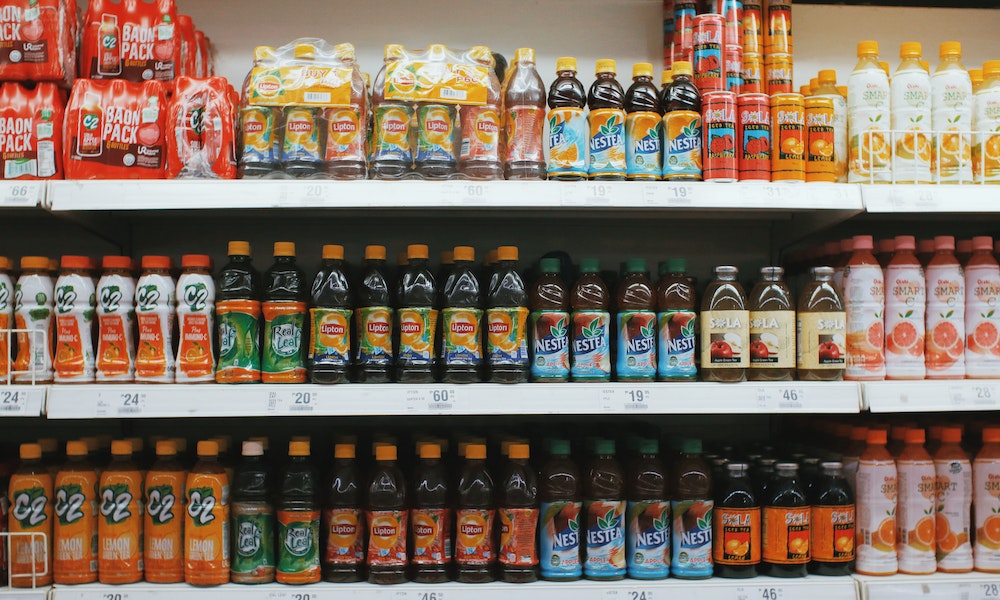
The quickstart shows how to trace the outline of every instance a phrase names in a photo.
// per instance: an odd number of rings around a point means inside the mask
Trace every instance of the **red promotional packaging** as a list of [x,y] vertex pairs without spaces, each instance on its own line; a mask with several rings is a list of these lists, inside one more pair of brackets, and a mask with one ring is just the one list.
[[179,77],[175,82],[167,117],[168,178],[193,177],[235,179],[237,171],[234,128],[235,107],[228,82],[222,77],[201,78]]
[[94,79],[123,79],[134,82],[155,80],[169,82],[179,74],[181,58],[181,43],[177,11],[173,0],[90,0],[82,34],[79,76]]
[[77,16],[75,0],[6,0],[0,4],[0,80],[13,81],[51,81],[70,86],[75,76],[76,54]]
[[65,129],[65,170],[67,179],[162,179],[166,169],[166,149],[164,132],[166,124],[166,102],[163,84],[157,81],[132,83],[121,80],[95,81],[80,79],[74,85],[68,108]]
[[30,90],[17,83],[9,82],[0,86],[0,160],[2,164],[0,179],[61,179],[63,175],[62,163],[63,139],[62,125],[65,107],[64,95],[54,83],[40,83]]
[[194,24],[190,16],[182,14],[178,15],[178,27],[181,50],[181,54],[180,67],[177,72],[177,76],[184,75],[191,77],[201,77],[197,73],[197,56],[198,50]]
[[198,50],[196,57],[196,73],[198,77],[207,77],[215,75],[214,66],[211,51],[211,42],[200,29],[195,31]]

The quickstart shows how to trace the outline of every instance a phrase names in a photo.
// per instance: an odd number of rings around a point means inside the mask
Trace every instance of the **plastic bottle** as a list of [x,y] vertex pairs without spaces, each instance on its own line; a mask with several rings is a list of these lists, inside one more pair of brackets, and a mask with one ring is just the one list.
[[386,250],[384,246],[365,246],[365,266],[357,289],[356,312],[355,320],[356,326],[355,353],[353,358],[356,379],[360,382],[381,383],[389,381],[393,360],[392,331],[394,331],[393,312],[391,305],[391,292],[386,274]]
[[599,59],[596,66],[596,81],[591,85],[587,99],[589,110],[589,178],[595,180],[624,180],[627,170],[626,164],[624,124],[626,114],[623,109],[624,91],[616,79],[616,62],[611,59]]
[[98,578],[101,584],[125,584],[143,581],[143,478],[132,456],[132,444],[126,440],[113,440],[111,449],[112,461],[101,473],[99,480],[99,504],[98,535],[100,544],[98,554]]
[[924,364],[925,310],[927,297],[926,282],[923,268],[915,255],[916,245],[914,236],[897,236],[894,241],[895,252],[885,271],[886,308],[884,317],[886,336],[886,349],[885,354],[887,379],[924,379],[926,372]]
[[992,253],[993,239],[987,236],[977,236],[972,239],[973,254],[965,266],[965,286],[966,292],[965,321],[965,330],[968,336],[965,357],[967,378],[997,378],[1000,373],[1000,316],[994,309],[1000,300],[1000,266]]
[[375,447],[375,464],[368,489],[366,522],[368,527],[368,547],[366,563],[368,568],[368,582],[378,584],[397,584],[406,582],[408,522],[406,483],[402,473],[396,463],[397,458],[396,445],[386,444]]
[[904,448],[897,459],[898,486],[896,546],[899,565],[899,572],[916,575],[933,573],[937,567],[935,556],[936,548],[935,522],[936,478],[934,462],[924,447],[925,433],[923,429],[913,428],[906,431]]
[[681,180],[698,181],[702,179],[702,109],[701,95],[692,78],[693,71],[690,61],[678,61],[673,64],[673,81],[660,98],[661,106],[664,110],[663,125],[663,178],[670,181]]
[[819,467],[823,470],[813,483],[810,494],[811,514],[811,535],[810,550],[812,559],[808,572],[821,575],[845,576],[850,575],[855,557],[855,531],[856,511],[854,495],[848,480],[844,474],[843,464],[839,462],[822,462]]
[[931,76],[931,83],[933,116],[932,121],[934,131],[938,132],[932,142],[932,169],[937,170],[937,183],[967,183],[972,181],[972,155],[973,89],[969,73],[961,63],[962,49],[960,42],[948,41],[941,43],[939,51],[940,63]]
[[259,272],[253,269],[250,244],[243,241],[231,241],[228,245],[229,261],[218,274],[216,316],[218,330],[219,356],[215,378],[218,383],[260,382],[261,374],[261,281]]
[[517,267],[518,248],[514,246],[501,246],[497,249],[498,261],[491,279],[485,319],[487,330],[487,351],[490,381],[497,383],[518,383],[528,381],[529,359],[527,341],[528,300],[525,286]]
[[974,551],[974,566],[977,571],[989,573],[1000,573],[1000,537],[997,529],[1000,525],[1000,497],[995,493],[996,482],[1000,477],[1000,427],[984,427],[982,434],[983,446],[975,457],[973,465],[973,498],[975,542]]
[[701,307],[701,366],[704,381],[737,382],[744,380],[749,361],[749,313],[745,294],[738,280],[738,268],[731,266],[717,266],[715,270],[715,280],[711,282],[705,291]]
[[14,537],[10,543],[10,585],[15,588],[31,588],[44,586],[52,584],[52,555],[49,550],[49,544],[53,531],[53,478],[42,462],[41,447],[37,444],[20,444],[19,453],[21,463],[8,482],[8,497],[10,501],[8,532],[15,534],[21,533],[36,534]]
[[86,271],[89,261],[89,257],[79,256],[63,256],[61,260],[61,272],[55,284],[54,297],[55,319],[55,349],[53,359],[54,382],[59,383],[86,383],[95,381],[95,363],[92,330],[95,305],[95,294],[94,283]]
[[715,575],[724,578],[751,578],[757,576],[757,567],[761,560],[761,509],[759,500],[756,496],[749,475],[749,463],[734,462],[726,465],[725,479],[716,482],[717,490],[714,500],[713,517],[713,558]]
[[545,124],[546,94],[543,82],[536,69],[534,48],[518,48],[515,53],[513,63],[506,76],[502,93],[503,105],[504,142],[506,149],[504,156],[504,178],[509,179],[545,179],[546,167],[542,146],[543,131]]
[[263,275],[263,324],[262,383],[305,383],[307,379],[304,346],[308,290],[304,272],[296,264],[295,244],[291,242],[274,242],[274,263]]
[[444,304],[441,315],[441,361],[444,381],[455,383],[469,383],[481,381],[483,357],[481,325],[483,312],[479,282],[472,268],[475,258],[474,248],[467,246],[455,246],[453,253],[455,266],[445,280],[443,292]]
[[184,581],[183,531],[185,508],[184,504],[186,471],[179,461],[176,442],[162,439],[155,444],[156,460],[146,474],[144,482],[145,502],[145,511],[143,519],[144,569],[145,580],[154,583],[180,583]]
[[529,302],[531,326],[531,345],[532,351],[531,370],[532,380],[536,382],[563,382],[569,379],[570,370],[569,347],[570,316],[569,311],[569,289],[560,276],[560,260],[553,258],[543,258],[539,264],[540,274],[531,287],[528,298]]
[[175,326],[175,284],[170,274],[172,263],[171,258],[164,256],[144,256],[141,263],[142,273],[136,284],[135,307],[138,332],[135,367],[135,378],[136,382],[155,383],[173,383],[175,370],[174,348]]
[[750,367],[747,373],[747,379],[754,381],[791,381],[794,373],[796,314],[791,292],[784,280],[784,269],[780,267],[765,267],[760,270],[761,278],[756,284],[751,292],[749,300],[749,339]]
[[964,268],[968,261],[972,255],[972,239],[958,239],[956,242],[955,254],[960,263]]
[[762,503],[762,534],[764,542],[762,552],[762,566],[765,573],[775,577],[805,577],[810,555],[810,508],[804,487],[798,474],[798,464],[780,462],[775,464],[775,475],[768,484]]
[[370,108],[369,94],[364,75],[357,66],[356,56],[353,48],[347,52],[340,52],[339,59],[352,71],[350,89],[350,105],[326,109],[322,111],[322,122],[326,127],[324,152],[325,172],[334,179],[358,180],[366,178],[366,141]]
[[321,516],[319,504],[318,475],[315,468],[310,462],[310,445],[308,441],[292,441],[289,445],[289,459],[282,471],[277,507],[277,539],[278,545],[276,579],[278,583],[299,585],[318,582],[321,578],[320,549],[320,520]]
[[457,487],[455,561],[457,566],[456,581],[464,583],[480,583],[493,581],[493,570],[497,557],[496,539],[494,535],[496,498],[494,484],[486,466],[486,446],[482,444],[469,444],[466,448],[465,462],[460,474]]
[[626,538],[626,558],[628,577],[635,579],[664,579],[670,574],[670,526],[671,516],[668,489],[669,482],[666,469],[659,455],[659,445],[656,439],[640,439],[637,443],[638,456],[631,461],[627,485]]
[[[421,102],[416,107],[417,123],[417,144],[414,164],[417,173],[424,178],[439,179],[451,177],[457,171],[458,154],[456,150],[455,129],[457,107],[452,104]],[[450,52],[446,46],[439,44],[433,44],[427,48],[425,61],[433,68],[444,68],[449,59]],[[499,92],[497,88],[493,103],[498,104]]]
[[344,247],[339,245],[324,245],[322,251],[323,262],[312,284],[310,316],[310,344],[308,354],[308,362],[312,383],[346,383],[351,354],[352,297],[347,275],[344,269]]
[[662,116],[663,112],[656,87],[652,82],[653,70],[651,63],[636,63],[633,67],[633,83],[628,89],[624,98],[624,108],[626,112],[625,131],[627,178],[631,180],[658,180],[661,176],[661,160]]
[[594,442],[593,453],[584,482],[583,496],[585,501],[585,521],[581,524],[586,535],[583,570],[586,579],[607,581],[622,580],[627,572],[625,528],[626,512],[625,491],[626,485],[625,475],[620,463],[615,456],[615,440],[599,439]]
[[211,272],[212,265],[211,258],[206,255],[184,255],[181,262],[182,272],[177,282],[177,309],[179,344],[177,354],[176,379],[178,383],[189,383],[212,382],[215,378],[214,344],[213,340],[216,291]]
[[890,110],[890,86],[888,76],[878,62],[878,43],[874,41],[858,42],[857,53],[859,60],[848,80],[849,173],[848,180],[852,183],[887,183],[891,181],[891,142],[888,131],[891,119]]
[[120,381],[129,382],[134,379],[135,359],[134,331],[135,323],[134,299],[135,295],[135,281],[131,274],[132,258],[124,256],[105,256],[102,260],[103,273],[96,287],[97,317],[96,380],[100,382]]
[[894,145],[893,178],[898,183],[930,183],[932,179],[931,171],[932,139],[931,129],[932,111],[932,99],[931,78],[928,72],[921,66],[922,48],[919,42],[903,42],[900,51],[901,62],[891,81],[891,119]]
[[219,462],[219,443],[213,440],[198,441],[197,450],[198,461],[187,475],[185,487],[186,505],[184,532],[185,580],[189,585],[208,586],[228,583],[230,579],[229,516],[229,480],[223,467]]
[[842,183],[847,181],[848,149],[848,114],[847,99],[837,89],[836,70],[820,70],[818,74],[817,85],[812,94],[815,97],[831,99],[834,106],[834,153],[836,181]]
[[[459,112],[461,123],[461,144],[459,154],[459,172],[471,179],[502,179],[503,168],[501,162],[501,129],[502,125],[501,108],[502,95],[500,83],[492,67],[493,60],[489,49],[483,45],[470,48],[466,56],[473,62],[487,69],[488,73],[485,104],[478,106],[462,106]],[[420,130],[425,140],[430,138],[430,131]]]
[[275,551],[275,534],[276,528],[274,507],[271,502],[272,496],[271,470],[265,459],[265,450],[263,444],[257,441],[247,441],[242,443],[242,460],[234,472],[230,510],[232,519],[234,541],[232,555],[231,578],[234,583],[247,584],[260,584],[274,582],[276,566]]
[[846,314],[843,300],[838,290],[832,283],[834,271],[831,267],[814,267],[810,270],[811,280],[803,289],[798,301],[797,322],[797,375],[800,380],[836,381],[842,379],[846,360]]
[[14,328],[31,331],[16,333],[17,353],[13,367],[14,375],[13,380],[17,383],[50,383],[53,379],[53,359],[50,341],[52,336],[54,301],[54,282],[48,271],[49,258],[28,256],[21,258],[20,264],[21,274],[14,289]]
[[52,523],[53,529],[52,556],[53,582],[60,585],[90,583],[97,582],[97,563],[98,517],[96,492],[98,477],[96,469],[87,458],[87,445],[81,441],[68,441],[66,447],[67,461],[59,468],[54,481],[55,518]]
[[371,153],[371,173],[375,179],[395,179],[403,177],[411,171],[413,166],[413,149],[411,141],[411,122],[413,121],[414,109],[410,103],[397,100],[389,100],[385,98],[386,86],[385,82],[387,70],[404,57],[405,51],[402,45],[395,44],[386,44],[384,51],[384,65],[376,76],[372,87],[373,133]]
[[11,364],[13,344],[9,330],[14,328],[14,304],[13,300],[14,286],[10,275],[12,264],[8,257],[0,256],[0,331],[5,332],[0,335],[0,380],[8,381],[11,374]]
[[694,380],[698,374],[695,360],[696,348],[697,316],[696,292],[686,271],[687,262],[683,259],[670,258],[665,264],[655,290],[659,334],[658,365],[657,371],[659,381]]
[[606,381],[610,379],[611,371],[610,330],[610,295],[608,287],[600,275],[600,262],[596,259],[582,259],[579,266],[580,274],[571,291],[570,304],[572,311],[571,352],[571,370],[574,381]]
[[364,518],[362,506],[362,490],[359,471],[355,455],[355,445],[351,443],[337,443],[334,450],[334,462],[327,490],[323,514],[322,529],[326,543],[322,556],[323,580],[333,582],[361,582],[364,560]]
[[498,511],[500,526],[499,560],[500,568],[500,580],[510,583],[530,583],[538,580],[538,569],[539,561],[536,543],[539,517],[539,488],[535,470],[529,465],[530,449],[529,444],[515,443],[509,446],[509,461],[504,472]]
[[713,484],[709,466],[701,456],[702,447],[700,439],[685,439],[681,441],[680,453],[676,456],[672,471],[671,494],[671,506],[673,521],[671,550],[672,554],[671,567],[673,576],[683,579],[706,579],[713,575],[712,555],[713,551],[712,521],[713,501],[711,492]]
[[448,473],[441,459],[442,450],[439,443],[426,443],[419,446],[419,460],[414,469],[413,491],[411,495],[413,507],[410,511],[413,576],[414,581],[420,583],[440,583],[448,581],[452,560],[452,544],[451,535],[453,520]]
[[927,294],[925,353],[925,361],[928,379],[961,379],[965,377],[965,312],[966,298],[965,277],[962,268],[954,254],[955,238],[950,236],[935,236],[935,254],[926,268]]
[[549,179],[560,180],[576,180],[585,179],[588,173],[589,127],[585,111],[586,103],[586,93],[582,84],[577,78],[577,60],[572,57],[559,57],[557,61],[556,69],[557,77],[550,86],[547,101],[549,109],[547,116],[547,171]]
[[399,350],[396,364],[397,380],[401,382],[433,382],[434,342],[438,312],[435,307],[436,295],[436,281],[427,264],[429,254],[427,245],[408,245],[407,252],[408,264],[403,273],[400,289],[400,296],[398,313],[399,329]]
[[847,321],[846,349],[847,353],[847,366],[844,378],[850,380],[880,380],[885,378],[884,324],[883,319],[885,308],[885,287],[883,271],[872,253],[874,248],[872,236],[854,236],[852,243],[852,254],[845,267],[843,287]]
[[618,381],[651,381],[655,379],[657,371],[656,327],[657,329],[656,300],[653,286],[647,275],[647,265],[645,259],[634,259],[627,260],[624,278],[619,281],[616,294],[617,322],[617,349],[616,373]]
[[936,510],[935,521],[937,571],[951,573],[962,573],[971,571],[973,567],[972,533],[970,520],[973,500],[973,471],[968,455],[962,447],[962,428],[958,426],[946,426],[941,433],[941,445],[933,457],[937,483],[935,505]]
[[554,439],[550,444],[549,458],[542,467],[539,478],[540,517],[539,526],[539,538],[540,572],[542,579],[553,581],[571,581],[579,579],[582,575],[580,536],[581,527],[580,518],[582,509],[581,478],[577,465],[572,459],[570,441],[562,439]]
[[997,107],[1000,103],[1000,61],[991,60],[984,63],[982,71],[983,78],[974,95],[973,127],[976,134],[972,153],[974,181],[978,183],[995,183],[1000,180],[1000,137],[993,133],[1000,130],[1000,120],[997,116]]
[[968,71],[972,85],[973,97],[981,87],[983,83],[984,76],[983,69],[978,69],[974,68],[968,70]]

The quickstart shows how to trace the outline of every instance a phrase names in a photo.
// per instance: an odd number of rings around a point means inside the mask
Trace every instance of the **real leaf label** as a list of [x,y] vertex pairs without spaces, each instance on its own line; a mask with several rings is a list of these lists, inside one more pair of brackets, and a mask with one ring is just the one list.
[[408,512],[404,510],[369,510],[366,514],[368,529],[368,548],[366,564],[370,567],[374,566],[379,567],[386,566],[403,567],[407,565]]
[[567,379],[570,372],[569,347],[570,316],[568,312],[560,311],[541,310],[532,312],[530,316],[531,325],[532,375],[535,379]]
[[762,546],[761,527],[761,511],[760,507],[746,508],[732,508],[716,506],[714,510],[713,549],[714,564],[734,566],[754,565],[760,563]]
[[318,581],[320,576],[320,527],[321,513],[317,510],[277,510],[278,540],[279,545],[277,571],[281,575],[293,577],[288,582],[297,582]]
[[626,567],[625,548],[625,501],[587,501],[586,506],[586,522],[585,527],[586,545],[584,569],[590,575],[606,573],[623,573]]
[[460,565],[482,565],[491,563],[496,560],[496,550],[494,534],[495,511],[480,509],[457,509],[455,514],[456,528],[455,561]]
[[781,507],[765,506],[762,511],[762,531],[763,541],[762,558],[765,563],[788,565],[805,564],[810,561],[810,525],[811,513],[809,507]]
[[693,378],[698,374],[695,360],[696,348],[697,316],[695,312],[681,310],[677,311],[669,310],[657,314],[659,334],[658,365],[658,373],[661,378]]
[[306,376],[305,357],[303,340],[307,306],[305,302],[264,302],[262,306],[264,335],[262,370],[262,381],[278,383],[304,383]]
[[796,364],[798,369],[813,370],[836,370],[845,368],[847,355],[846,345],[846,312],[819,312],[813,313],[799,312],[797,318],[797,333]]
[[97,471],[90,471],[60,471],[56,476],[54,483],[54,499],[53,540],[58,540],[53,546],[53,574],[60,580],[79,578],[96,582],[97,564],[98,518],[96,495]]
[[665,576],[669,573],[670,561],[670,543],[671,539],[670,526],[672,519],[670,501],[628,501],[627,510],[626,560],[630,572],[634,574],[643,573],[653,576]]
[[617,314],[617,332],[618,352],[616,369],[619,377],[652,378],[656,376],[657,361],[656,356],[656,331],[657,327],[656,314],[649,311],[622,311]]
[[273,508],[269,506],[256,506],[234,502],[231,508],[233,526],[234,546],[231,569],[232,573],[247,574],[259,574],[276,567],[275,550],[275,539],[276,523]]
[[540,507],[539,542],[540,566],[543,574],[555,577],[571,577],[582,573],[581,555],[580,551],[582,502],[572,502],[558,501],[549,503],[543,502]]
[[605,379],[609,377],[611,372],[610,349],[610,313],[603,311],[575,311],[572,315],[571,364],[573,378],[586,378]]
[[820,562],[845,563],[855,560],[855,505],[837,506],[828,506],[814,505],[811,510],[811,519],[810,523],[811,533],[810,551],[812,560]]
[[795,328],[796,314],[794,310],[781,310],[779,311],[750,311],[749,316],[750,364],[752,368],[772,369],[790,369],[795,367]]
[[262,310],[260,302],[252,300],[228,300],[218,302],[216,308],[219,343],[219,358],[217,368],[217,381],[222,383],[260,379],[261,347],[260,331]]
[[451,522],[451,511],[447,509],[411,509],[410,514],[410,529],[412,537],[412,563],[416,565],[439,565],[448,563],[451,559],[451,542],[450,538]]
[[491,308],[486,311],[487,343],[487,353],[491,366],[504,365],[527,366],[529,362],[527,339],[527,331],[528,309],[524,307],[504,307],[502,308]]
[[536,566],[539,562],[536,543],[536,538],[539,516],[539,508],[502,508],[497,511],[500,519],[500,543],[498,556],[499,562],[503,565],[522,567]]

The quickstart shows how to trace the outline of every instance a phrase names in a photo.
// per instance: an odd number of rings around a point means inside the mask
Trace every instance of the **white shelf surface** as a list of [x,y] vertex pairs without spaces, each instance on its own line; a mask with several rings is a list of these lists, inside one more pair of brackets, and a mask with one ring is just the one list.
[[42,385],[0,385],[0,418],[7,417],[26,417],[39,416],[43,414],[48,390],[48,386]]
[[887,577],[855,576],[861,586],[861,600],[994,600],[1000,596],[1000,574],[975,573],[961,574],[936,573],[932,575],[920,576],[898,575]]
[[760,577],[755,579],[731,580],[717,578],[701,581],[686,581],[675,579],[646,582],[628,579],[614,582],[583,581],[566,583],[540,582],[524,585],[499,583],[477,584],[444,583],[431,585],[411,583],[391,586],[380,586],[366,583],[348,584],[321,583],[305,586],[290,586],[275,584],[248,586],[231,584],[212,588],[198,588],[182,584],[168,585],[139,584],[124,586],[111,586],[92,584],[71,587],[55,586],[52,600],[152,600],[238,598],[242,600],[337,600],[345,598],[379,600],[510,600],[511,596],[523,600],[660,600],[696,598],[702,600],[856,600],[856,584],[851,577],[835,578],[809,577],[795,580]]
[[781,212],[823,209],[860,213],[863,209],[859,186],[843,184],[815,184],[620,182],[489,181],[432,181],[219,180],[142,181],[55,181],[50,183],[45,205],[54,212],[81,211],[306,208],[377,208],[553,209],[564,207],[588,209],[654,209],[665,208],[685,210],[722,209],[756,212]]
[[724,384],[694,382],[690,383],[650,383],[482,384],[460,385],[438,384],[348,384],[329,386],[307,385],[230,385],[212,384],[190,385],[93,385],[51,386],[47,399],[47,414],[49,419],[262,416],[464,415],[622,414],[857,413],[860,409],[860,387],[854,382],[755,382]]
[[48,182],[39,180],[24,181],[16,180],[0,181],[0,207],[21,208],[38,206],[46,196]]
[[919,213],[1000,213],[1000,188],[994,185],[979,185],[970,183],[962,185],[919,185],[909,184],[879,185],[860,185],[866,212],[871,213],[888,213],[892,214]]
[[40,587],[38,588],[5,588],[0,591],[0,600],[47,600],[51,591],[51,587]]
[[956,411],[990,411],[1000,409],[1000,380],[923,380],[921,381],[892,381],[866,382],[862,384],[864,407],[874,413],[941,412]]

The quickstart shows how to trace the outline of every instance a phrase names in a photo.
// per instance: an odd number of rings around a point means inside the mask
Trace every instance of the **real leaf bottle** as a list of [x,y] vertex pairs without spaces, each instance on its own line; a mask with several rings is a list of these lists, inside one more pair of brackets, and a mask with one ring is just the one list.
[[231,516],[233,525],[233,546],[231,572],[231,579],[234,583],[253,584],[269,583],[274,581],[276,568],[275,551],[275,538],[276,526],[274,508],[272,501],[272,478],[270,466],[265,462],[263,444],[258,441],[247,441],[242,444],[242,461],[235,470],[232,488]]
[[259,382],[261,377],[261,275],[252,267],[250,243],[241,241],[230,241],[228,249],[229,261],[220,272],[217,279],[216,325],[219,344],[219,358],[216,370],[216,383],[228,383]]
[[264,334],[262,369],[262,382],[267,383],[306,383],[305,342],[308,289],[304,273],[297,265],[295,259],[295,244],[290,242],[275,242],[274,247],[274,263],[264,274],[263,306]]

